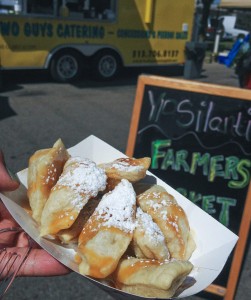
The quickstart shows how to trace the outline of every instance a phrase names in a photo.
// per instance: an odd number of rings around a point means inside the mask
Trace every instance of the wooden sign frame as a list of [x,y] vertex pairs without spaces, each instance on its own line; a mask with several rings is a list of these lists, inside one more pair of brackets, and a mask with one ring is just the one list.
[[[243,89],[217,85],[185,80],[176,79],[156,76],[144,75],[140,75],[138,80],[135,98],[128,139],[126,153],[127,155],[133,157],[135,146],[142,106],[145,88],[146,85],[156,87],[167,88],[192,92],[232,98],[237,98],[235,99],[251,101],[251,91]],[[242,265],[251,222],[251,185],[249,182],[249,185],[239,230],[239,239],[235,248],[226,287],[212,284],[205,291],[222,297],[226,300],[233,300],[235,294]]]

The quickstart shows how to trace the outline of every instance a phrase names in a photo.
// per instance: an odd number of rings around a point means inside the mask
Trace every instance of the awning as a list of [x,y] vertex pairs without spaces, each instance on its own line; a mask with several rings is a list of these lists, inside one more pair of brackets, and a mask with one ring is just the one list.
[[225,8],[251,8],[251,0],[239,0],[241,1],[235,0],[221,0],[221,3],[219,5],[220,7]]

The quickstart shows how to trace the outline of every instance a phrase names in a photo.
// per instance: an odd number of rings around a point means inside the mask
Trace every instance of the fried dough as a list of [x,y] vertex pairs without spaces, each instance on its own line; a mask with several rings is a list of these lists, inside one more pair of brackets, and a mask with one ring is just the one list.
[[194,249],[189,242],[192,238],[190,234],[190,229],[188,220],[185,212],[182,208],[177,202],[172,195],[171,195],[162,187],[158,185],[153,185],[152,187],[137,196],[137,203],[143,211],[149,214],[157,225],[158,225],[165,237],[166,243],[169,250],[172,258],[181,259],[186,260],[191,254]]
[[104,169],[106,173],[108,178],[107,183],[107,190],[109,191],[113,189],[121,180],[122,179],[126,179],[130,182],[133,183],[138,181],[142,179],[146,176],[146,172],[150,166],[151,160],[149,157],[138,158],[140,159],[132,158],[120,158],[113,161],[113,162],[101,164],[99,166]]
[[57,183],[53,188],[43,210],[41,219],[40,236],[51,235],[56,235],[61,230],[70,228],[78,216],[80,212],[89,199],[96,197],[99,191],[103,191],[106,186],[106,176],[104,170],[98,168],[94,162],[88,159],[82,159],[78,157],[75,157],[68,160],[65,165],[62,173]]
[[63,244],[76,243],[78,242],[78,238],[84,226],[94,211],[101,199],[97,198],[91,198],[87,203],[80,212],[77,218],[74,222],[70,228],[61,230],[57,233],[57,237],[60,239]]
[[114,279],[117,287],[123,291],[140,296],[156,298],[168,298],[173,297],[175,293],[187,276],[193,269],[193,265],[188,261],[183,261],[175,260],[160,262],[156,260],[130,258],[121,260],[115,273]]
[[156,259],[162,261],[170,258],[170,254],[167,247],[164,236],[157,224],[154,222],[149,214],[143,212],[139,206],[136,212],[136,227],[134,231],[132,244],[135,254],[137,258],[143,258]]
[[78,248],[78,253],[81,259],[79,266],[79,270],[81,274],[88,275],[97,278],[104,278],[111,274],[116,268],[121,257],[127,249],[132,239],[133,232],[135,225],[135,218],[136,196],[131,183],[127,179],[122,179],[122,181],[116,186],[114,190],[104,195],[94,212],[84,227],[79,237]]
[[69,155],[61,139],[58,139],[52,148],[39,150],[34,153],[29,159],[28,172],[28,188],[27,193],[30,205],[32,212],[32,216],[37,223],[40,224],[41,216],[44,206],[48,198],[52,188],[56,183],[63,170],[64,164],[69,159]]

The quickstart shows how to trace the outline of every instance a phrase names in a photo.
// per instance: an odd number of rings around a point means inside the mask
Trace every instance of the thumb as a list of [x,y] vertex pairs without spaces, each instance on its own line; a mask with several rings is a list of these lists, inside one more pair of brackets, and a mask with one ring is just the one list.
[[0,191],[12,191],[18,188],[19,186],[19,182],[16,180],[12,179],[6,168],[4,158],[2,151],[0,151]]

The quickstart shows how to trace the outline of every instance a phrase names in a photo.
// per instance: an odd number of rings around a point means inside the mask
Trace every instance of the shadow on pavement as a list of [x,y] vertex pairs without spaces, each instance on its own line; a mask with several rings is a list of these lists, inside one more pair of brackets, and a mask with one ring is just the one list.
[[0,120],[2,120],[9,117],[17,115],[16,114],[16,112],[10,107],[8,97],[6,97],[0,96]]
[[110,86],[136,85],[135,84],[137,83],[138,76],[142,74],[152,75],[165,76],[172,77],[183,76],[184,66],[182,65],[173,65],[175,66],[155,67],[142,67],[124,68],[120,73],[114,80],[110,81],[97,81],[90,79],[92,78],[87,75],[89,74],[84,74],[84,75],[81,81],[75,82],[74,85],[80,88],[89,87],[96,86],[94,87],[101,86],[99,87]]
[[50,76],[49,75],[47,71],[43,70],[14,70],[9,71],[4,70],[6,71],[2,71],[2,79],[3,83],[0,92],[3,92],[17,90],[24,88],[20,85],[22,84],[33,83],[44,83],[51,82]]
[[[182,65],[172,65],[174,66],[154,67],[150,67],[124,68],[121,72],[116,78],[111,81],[96,81],[91,78],[90,74],[83,72],[83,73],[79,80],[72,83],[71,84],[79,88],[93,87],[116,86],[136,84],[138,76],[141,74],[155,75],[172,77],[183,76],[184,66]],[[3,86],[1,92],[5,92],[11,90],[22,89],[22,84],[43,83],[53,82],[48,71],[49,70],[17,70],[13,71],[3,71]]]

